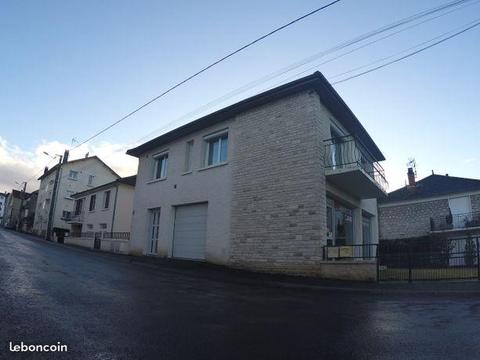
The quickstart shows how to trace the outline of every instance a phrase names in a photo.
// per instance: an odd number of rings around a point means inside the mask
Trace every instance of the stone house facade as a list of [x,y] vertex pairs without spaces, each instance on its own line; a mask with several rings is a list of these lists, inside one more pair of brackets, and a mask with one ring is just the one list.
[[379,201],[379,223],[380,239],[387,240],[402,239],[442,235],[453,237],[469,234],[480,233],[480,180],[433,174],[419,181],[410,180],[409,185],[390,193],[388,197]]
[[255,96],[206,116],[163,135],[127,152],[139,158],[131,241],[131,253],[200,260],[251,270],[297,274],[320,274],[324,259],[323,248],[326,244],[336,245],[372,244],[378,242],[378,230],[376,197],[385,195],[383,174],[377,162],[385,158],[359,121],[323,76],[319,72]]

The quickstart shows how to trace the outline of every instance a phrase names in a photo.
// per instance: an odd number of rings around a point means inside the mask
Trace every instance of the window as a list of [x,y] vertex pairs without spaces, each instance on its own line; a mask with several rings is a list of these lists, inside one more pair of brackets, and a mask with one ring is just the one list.
[[154,208],[156,209],[151,209],[149,210],[150,214],[150,226],[149,237],[148,250],[147,250],[149,254],[156,254],[158,250],[159,231],[160,219],[160,208]]
[[110,191],[105,191],[104,194],[104,209],[108,209],[109,208],[110,196],[111,191],[109,190]]
[[91,186],[93,185],[94,180],[95,176],[93,175],[89,175],[88,178],[88,185]]
[[93,211],[95,210],[96,196],[97,195],[91,195],[90,199],[89,210],[89,211]]
[[90,230],[94,229],[93,228],[93,224],[87,224],[87,228]]
[[66,220],[70,219],[70,215],[72,213],[69,211],[64,210],[62,213],[62,218]]
[[64,196],[68,199],[71,199],[73,194],[76,192],[70,190],[66,190],[66,195]]
[[185,163],[185,166],[184,171],[186,172],[190,172],[192,169],[192,157],[194,141],[192,140],[186,143]]
[[69,179],[74,180],[78,180],[78,171],[70,170],[69,175]]
[[106,229],[107,228],[107,224],[105,223],[100,223],[99,226],[100,224],[100,229]]
[[226,162],[228,157],[228,134],[224,132],[224,134],[206,139],[207,146],[206,147],[206,165],[209,166],[220,164]]
[[75,215],[80,215],[83,209],[83,203],[84,199],[77,199],[75,203]]
[[155,164],[154,179],[162,179],[166,178],[167,174],[168,162],[168,153],[163,153],[165,154],[158,155],[154,157],[155,161]]

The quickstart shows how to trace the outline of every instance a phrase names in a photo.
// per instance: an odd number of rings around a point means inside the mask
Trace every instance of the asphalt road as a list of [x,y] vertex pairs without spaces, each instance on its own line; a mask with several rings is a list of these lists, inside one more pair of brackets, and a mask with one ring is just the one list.
[[[324,288],[278,286],[273,282],[238,275],[218,276],[207,270],[137,263],[131,263],[128,257],[98,253],[47,242],[0,229],[0,359],[242,359],[477,359],[480,353],[480,295],[467,295],[369,291],[368,287],[348,290]],[[10,341],[16,344],[22,341],[26,344],[55,344],[59,341],[68,346],[68,353],[13,353],[8,350]]]

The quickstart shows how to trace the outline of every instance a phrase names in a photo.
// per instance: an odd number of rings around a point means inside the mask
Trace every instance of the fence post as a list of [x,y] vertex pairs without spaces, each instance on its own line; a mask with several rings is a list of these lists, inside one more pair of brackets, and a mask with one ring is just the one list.
[[408,280],[411,284],[412,281],[412,263],[411,244],[409,240],[408,243],[408,268],[409,266]]
[[480,238],[476,237],[476,246],[477,264],[477,279],[480,280],[480,254],[479,243],[479,239]]
[[379,261],[380,263],[379,256],[379,244],[377,244],[376,247],[376,274],[377,282],[381,281],[380,280],[380,266]]

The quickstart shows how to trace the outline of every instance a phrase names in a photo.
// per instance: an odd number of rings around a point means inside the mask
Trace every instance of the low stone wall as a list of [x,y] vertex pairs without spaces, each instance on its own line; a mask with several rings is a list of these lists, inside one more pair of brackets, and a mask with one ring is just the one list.
[[376,281],[377,275],[376,261],[328,261],[320,264],[320,277],[326,279],[344,280],[363,281]]
[[101,249],[99,250],[117,253],[128,254],[129,252],[129,240],[107,239],[102,239],[101,242]]
[[73,237],[67,236],[69,237],[65,237],[64,242],[66,244],[80,246],[93,249],[94,245],[94,240],[93,238],[79,237]]

